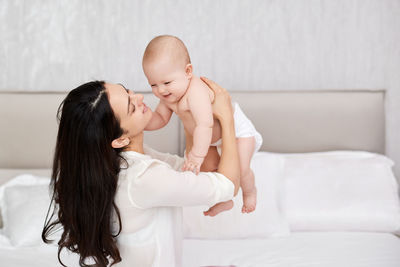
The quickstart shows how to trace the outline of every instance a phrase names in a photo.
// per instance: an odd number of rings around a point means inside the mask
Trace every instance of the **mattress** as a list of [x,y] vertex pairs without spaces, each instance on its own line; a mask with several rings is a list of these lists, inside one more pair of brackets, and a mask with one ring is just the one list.
[[[400,239],[394,235],[386,233],[344,232],[298,232],[286,237],[265,239],[206,240],[184,239],[183,254],[183,267],[189,267],[210,266],[214,265],[225,266],[233,265],[239,267],[330,267],[400,267]],[[0,258],[2,267],[30,267],[34,266],[47,267],[59,266],[57,259],[57,247],[48,245],[36,247],[17,248],[8,246],[6,242],[2,242],[0,237]],[[68,266],[76,266],[77,259],[75,255],[64,254],[63,258]]]

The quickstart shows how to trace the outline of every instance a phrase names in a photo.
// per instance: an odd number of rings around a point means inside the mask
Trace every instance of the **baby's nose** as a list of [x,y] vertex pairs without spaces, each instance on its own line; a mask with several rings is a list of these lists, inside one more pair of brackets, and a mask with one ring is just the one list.
[[166,89],[164,85],[159,85],[158,88],[159,93],[163,93],[166,92]]

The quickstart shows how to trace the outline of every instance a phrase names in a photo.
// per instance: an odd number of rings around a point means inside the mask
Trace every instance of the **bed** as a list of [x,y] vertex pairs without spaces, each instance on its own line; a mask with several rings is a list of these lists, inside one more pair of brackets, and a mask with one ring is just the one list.
[[[255,155],[252,162],[258,190],[258,205],[255,213],[242,216],[239,211],[241,198],[236,198],[234,209],[212,218],[201,217],[201,212],[205,207],[184,207],[184,227],[183,266],[280,266],[346,266],[391,267],[400,266],[400,240],[398,236],[400,225],[400,208],[397,182],[391,170],[393,162],[385,156],[385,123],[384,106],[385,92],[381,90],[333,90],[329,91],[304,91],[232,92],[233,99],[238,102],[263,136],[264,142],[260,152]],[[0,252],[1,266],[59,266],[56,255],[57,247],[41,244],[37,234],[43,224],[43,208],[47,203],[42,190],[47,186],[57,128],[56,111],[59,104],[65,96],[66,92],[0,92],[0,168],[0,205],[3,222],[0,231]],[[185,141],[182,126],[174,116],[166,128],[145,135],[145,142],[158,150],[182,155]],[[77,266],[74,254],[63,253],[67,266]],[[153,108],[157,101],[150,93],[145,93],[145,103]]]

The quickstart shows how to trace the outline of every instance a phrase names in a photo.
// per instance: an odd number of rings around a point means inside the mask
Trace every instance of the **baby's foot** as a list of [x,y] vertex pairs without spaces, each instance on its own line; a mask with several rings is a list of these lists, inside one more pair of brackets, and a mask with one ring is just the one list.
[[232,209],[233,205],[233,201],[231,200],[228,201],[219,203],[216,204],[208,210],[204,212],[205,217],[206,216],[210,216],[212,217],[220,213],[221,212],[226,211]]
[[248,192],[243,192],[243,202],[242,213],[249,213],[254,211],[256,207],[257,199],[257,191],[255,186],[254,189]]

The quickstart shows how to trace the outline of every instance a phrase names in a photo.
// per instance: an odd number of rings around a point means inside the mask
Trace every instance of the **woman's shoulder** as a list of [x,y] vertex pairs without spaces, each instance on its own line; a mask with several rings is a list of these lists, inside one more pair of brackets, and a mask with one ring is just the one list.
[[146,145],[144,145],[144,150],[146,155],[150,156],[153,159],[159,160],[167,164],[172,168],[175,170],[177,170],[182,166],[184,162],[183,158],[177,155],[168,153],[160,152]]
[[137,168],[141,166],[148,166],[154,163],[158,163],[163,164],[163,161],[155,157],[153,153],[146,153],[146,150],[144,154],[133,151],[125,151],[121,153],[121,157],[125,160],[123,160],[121,165],[121,169],[128,169]]
[[126,151],[121,154],[124,160],[121,165],[120,177],[134,178],[138,178],[145,174],[146,171],[151,167],[162,167],[165,171],[165,169],[169,169],[178,170],[182,165],[184,161],[183,158],[179,157],[179,156],[167,153],[163,153],[155,150],[148,146],[144,146],[144,150],[145,154],[138,153],[133,151]]
[[154,149],[147,145],[144,145],[143,148],[144,149],[144,153],[140,153],[135,151],[125,151],[121,153],[121,156],[129,162],[135,163],[133,162],[144,162],[148,161],[150,162],[155,160],[159,160],[164,161],[164,159],[173,156],[172,154],[160,152]]

